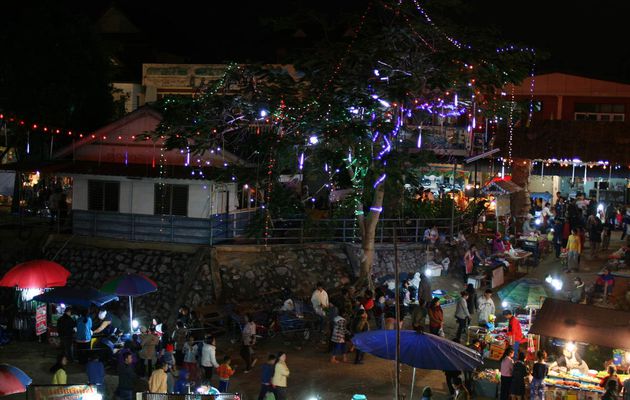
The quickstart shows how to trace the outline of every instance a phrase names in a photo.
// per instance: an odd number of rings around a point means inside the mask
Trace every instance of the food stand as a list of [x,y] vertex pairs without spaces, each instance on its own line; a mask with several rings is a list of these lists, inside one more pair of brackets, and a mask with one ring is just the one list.
[[[548,398],[555,399],[597,399],[604,391],[599,385],[600,379],[606,375],[604,368],[594,369],[581,359],[576,343],[583,343],[608,347],[613,349],[630,345],[630,313],[622,311],[606,309],[554,299],[547,299],[538,313],[529,333],[535,333],[545,337],[563,339],[565,343],[562,353],[557,360],[550,364],[550,372],[548,377],[545,381]],[[619,375],[623,383],[627,375]],[[618,357],[617,362],[620,367],[623,361]],[[626,373],[622,368],[620,372]]]
[[[496,227],[496,231],[499,232],[499,222],[503,221],[503,226],[507,226],[507,221],[511,214],[511,204],[512,194],[523,191],[523,188],[508,180],[493,180],[480,191],[491,198],[491,205],[490,209],[494,209],[495,217],[497,222]],[[500,232],[504,235],[508,232]]]

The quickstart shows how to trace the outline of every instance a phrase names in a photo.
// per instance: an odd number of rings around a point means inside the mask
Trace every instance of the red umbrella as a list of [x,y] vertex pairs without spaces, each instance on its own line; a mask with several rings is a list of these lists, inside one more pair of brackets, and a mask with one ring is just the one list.
[[50,287],[65,286],[70,272],[58,263],[46,260],[34,260],[19,264],[8,271],[0,281],[0,286],[9,287],[17,287],[21,289],[50,288]]

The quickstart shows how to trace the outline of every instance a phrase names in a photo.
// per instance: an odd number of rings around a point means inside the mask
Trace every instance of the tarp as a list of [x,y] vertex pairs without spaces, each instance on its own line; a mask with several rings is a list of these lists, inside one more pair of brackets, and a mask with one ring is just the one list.
[[547,298],[536,315],[530,333],[573,341],[581,342],[613,348],[621,348],[630,349],[630,313],[626,312],[564,301],[555,299]]

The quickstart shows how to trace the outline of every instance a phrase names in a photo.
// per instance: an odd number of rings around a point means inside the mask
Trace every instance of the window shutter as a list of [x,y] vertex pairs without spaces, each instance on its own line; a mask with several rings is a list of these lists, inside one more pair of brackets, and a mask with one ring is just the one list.
[[109,211],[118,212],[119,210],[120,182],[103,182],[104,190],[103,203],[103,211]]
[[88,183],[88,210],[95,211],[102,211],[104,202],[104,192],[103,181],[89,180]]
[[172,185],[171,188],[172,195],[171,208],[171,215],[187,216],[188,200],[188,185]]

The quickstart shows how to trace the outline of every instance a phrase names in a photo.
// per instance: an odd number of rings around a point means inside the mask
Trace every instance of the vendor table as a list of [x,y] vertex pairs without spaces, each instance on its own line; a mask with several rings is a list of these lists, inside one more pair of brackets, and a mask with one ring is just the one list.
[[[515,254],[506,253],[506,259],[510,262],[510,266],[509,270],[511,273],[515,273],[519,270],[519,266],[526,265],[525,260],[534,253],[520,249],[515,249]],[[529,268],[526,266],[526,272],[529,272]]]
[[[487,265],[479,265],[480,275],[473,277],[471,278],[476,279],[480,279],[481,275],[483,277],[482,281],[480,285],[481,288],[495,288],[504,284],[504,269],[502,265],[495,266]],[[476,284],[473,282],[467,282],[470,283]]]

